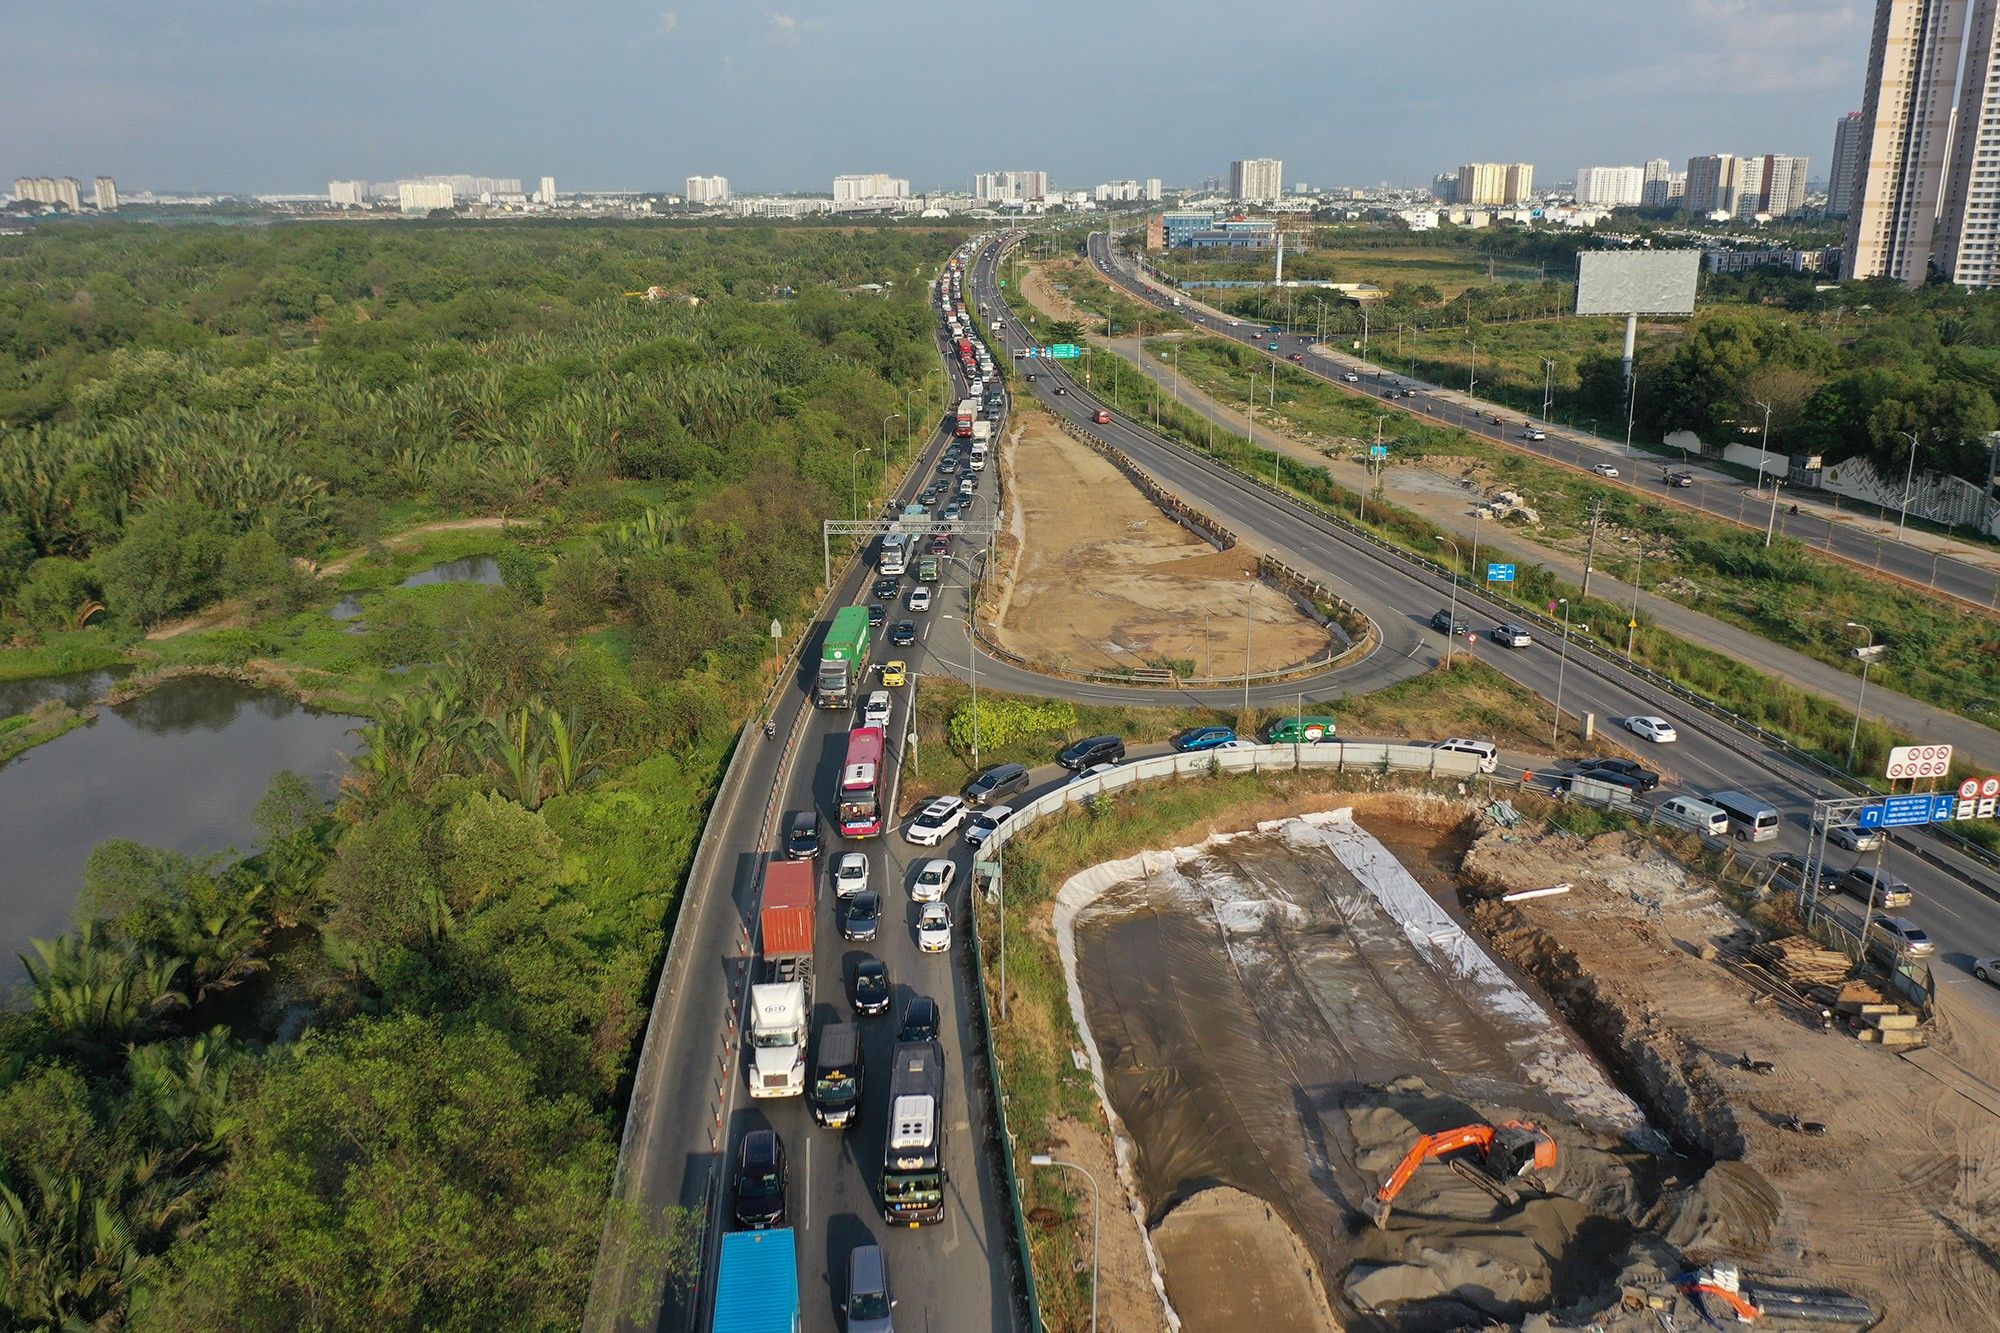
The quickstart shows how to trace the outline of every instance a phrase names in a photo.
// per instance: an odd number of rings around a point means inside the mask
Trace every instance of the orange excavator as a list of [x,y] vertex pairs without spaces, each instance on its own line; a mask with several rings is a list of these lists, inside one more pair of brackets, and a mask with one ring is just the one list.
[[1378,1227],[1387,1227],[1393,1203],[1420,1167],[1428,1161],[1445,1159],[1456,1173],[1505,1203],[1519,1203],[1519,1196],[1509,1181],[1554,1168],[1557,1160],[1556,1142],[1548,1133],[1529,1121],[1508,1121],[1497,1126],[1482,1122],[1421,1136],[1364,1207]]

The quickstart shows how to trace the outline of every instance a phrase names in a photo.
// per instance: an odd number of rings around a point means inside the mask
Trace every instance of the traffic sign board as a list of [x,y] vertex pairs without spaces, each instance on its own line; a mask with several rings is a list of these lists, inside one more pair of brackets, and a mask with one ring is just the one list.
[[1890,753],[1886,769],[1886,776],[1891,779],[1941,777],[1948,773],[1953,746],[1936,744],[1893,747]]
[[1978,796],[1981,785],[1980,780],[1969,778],[1961,782],[1958,789],[1958,794],[1961,799],[1971,800]]
[[1950,793],[1937,793],[1930,796],[1932,822],[1943,822],[1951,820],[1954,814],[1955,799]]
[[1517,568],[1515,564],[1501,564],[1489,563],[1487,570],[1487,580],[1492,581],[1515,581]]
[[1081,349],[1077,344],[1052,344],[1048,350],[1050,357],[1057,359],[1075,359],[1082,355]]
[[1884,821],[1884,807],[1880,805],[1872,805],[1861,808],[1857,813],[1857,823],[1859,827],[1868,828],[1878,828],[1882,826]]
[[1932,801],[1929,795],[1890,796],[1884,801],[1882,823],[1886,827],[1899,827],[1930,823],[1932,818]]
[[1389,453],[1389,447],[1386,445],[1371,445],[1369,451],[1370,457],[1377,458],[1387,457]]

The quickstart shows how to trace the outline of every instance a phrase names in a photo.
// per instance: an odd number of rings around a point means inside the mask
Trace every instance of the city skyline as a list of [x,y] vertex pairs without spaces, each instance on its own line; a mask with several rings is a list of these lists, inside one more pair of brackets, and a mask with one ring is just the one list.
[[[1830,162],[1832,124],[1859,102],[1872,6],[1853,0],[1789,0],[1750,9],[1735,0],[1683,0],[1632,13],[1566,0],[1531,50],[1565,72],[1560,97],[1593,103],[1588,119],[1552,115],[1548,96],[1498,96],[1486,72],[1511,43],[1531,51],[1513,19],[1467,0],[1430,0],[1460,40],[1433,52],[1407,43],[1407,15],[1344,5],[1309,14],[1255,2],[1177,77],[1190,111],[1162,123],[1151,90],[1159,73],[1095,60],[1126,37],[1121,16],[1063,11],[1074,33],[1061,43],[892,0],[860,14],[616,3],[551,23],[548,9],[504,2],[480,19],[450,6],[418,12],[365,0],[333,17],[221,4],[170,13],[120,0],[91,9],[23,13],[0,65],[22,105],[63,105],[65,115],[27,118],[12,136],[0,176],[111,175],[142,189],[269,193],[323,191],[329,179],[398,180],[469,166],[532,178],[549,171],[586,189],[677,189],[688,174],[724,172],[736,191],[822,191],[829,175],[859,165],[910,180],[912,191],[962,190],[975,165],[1041,155],[1042,134],[1008,116],[959,120],[907,115],[912,78],[851,79],[851,70],[971,45],[1004,69],[1008,56],[1032,56],[1051,80],[1096,88],[1087,143],[1058,135],[1040,165],[1068,188],[1151,176],[1182,185],[1220,174],[1252,150],[1285,160],[1291,180],[1421,186],[1442,164],[1484,159],[1559,162],[1681,160],[1744,137]],[[1291,48],[1372,46],[1388,53],[1328,87],[1270,88],[1257,72],[1257,53],[1275,24]],[[435,80],[405,77],[428,60],[441,72]],[[1719,55],[1712,36],[1726,22],[1732,38]],[[1352,128],[1391,124],[1393,138]]]

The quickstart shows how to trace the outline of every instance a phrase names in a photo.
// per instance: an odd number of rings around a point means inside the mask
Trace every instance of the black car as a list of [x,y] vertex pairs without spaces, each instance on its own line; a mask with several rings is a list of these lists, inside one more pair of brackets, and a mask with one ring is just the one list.
[[880,604],[868,606],[868,621],[871,628],[879,628],[885,621],[885,610]]
[[877,1015],[887,1012],[891,1002],[892,988],[886,964],[878,958],[865,955],[856,965],[850,983],[850,1001],[858,1014]]
[[898,1042],[934,1041],[939,1038],[940,1020],[939,1007],[934,999],[925,995],[917,995],[908,1002],[904,1012],[902,1026],[898,1036]]
[[[1803,887],[1807,879],[1807,861],[1805,857],[1792,853],[1775,853],[1766,859],[1774,868],[1774,878],[1781,883],[1793,887]],[[1819,889],[1823,892],[1834,891],[1843,873],[1822,863],[1818,872]]]
[[954,457],[947,456],[941,463],[939,467],[940,474],[949,474],[956,473],[959,469],[959,460]]
[[853,941],[871,941],[876,938],[880,922],[882,900],[878,892],[864,891],[851,896],[840,907],[842,938]]
[[1016,762],[997,766],[978,775],[964,790],[965,798],[977,806],[1001,800],[1026,789],[1030,783],[1030,773],[1026,767]]
[[740,1145],[735,1184],[735,1219],[739,1226],[751,1229],[784,1227],[787,1220],[786,1196],[787,1166],[783,1145],[775,1130],[759,1129],[746,1133]]
[[793,812],[788,823],[786,847],[788,860],[815,860],[821,851],[818,816],[815,810]]
[[876,600],[881,601],[893,600],[899,594],[900,580],[894,577],[884,577],[877,579],[873,586],[872,595]]
[[1469,629],[1469,622],[1463,614],[1455,615],[1448,609],[1439,609],[1430,620],[1431,628],[1438,632],[1452,634],[1465,634]]
[[1653,791],[1659,785],[1660,775],[1633,760],[1620,758],[1593,759],[1581,765],[1579,771],[1599,780],[1619,783],[1641,793]]
[[1066,387],[1059,385],[1054,389],[1055,395],[1066,395]]
[[910,646],[915,642],[916,632],[913,621],[904,620],[898,622],[889,629],[888,638],[891,645],[898,647]]
[[1080,741],[1063,750],[1057,757],[1057,762],[1066,769],[1081,771],[1096,764],[1122,762],[1127,755],[1123,739],[1114,735],[1102,735]]

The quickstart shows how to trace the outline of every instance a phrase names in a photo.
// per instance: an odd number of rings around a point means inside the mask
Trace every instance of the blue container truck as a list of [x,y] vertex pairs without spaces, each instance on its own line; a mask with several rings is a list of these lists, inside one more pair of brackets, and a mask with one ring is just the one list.
[[799,1333],[801,1325],[795,1234],[791,1229],[732,1232],[723,1236],[714,1315],[711,1325],[712,1333]]

